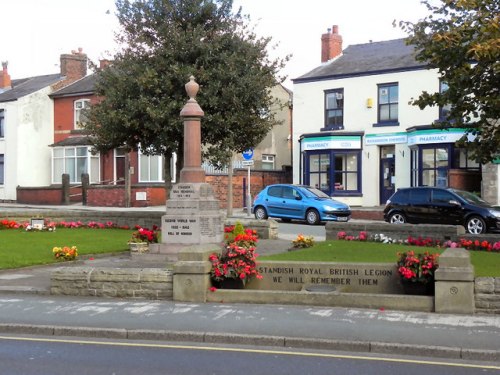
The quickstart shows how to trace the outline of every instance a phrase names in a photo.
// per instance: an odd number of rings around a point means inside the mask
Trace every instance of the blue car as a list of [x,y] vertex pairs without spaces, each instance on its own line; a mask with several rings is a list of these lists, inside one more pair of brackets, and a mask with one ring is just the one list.
[[255,198],[252,207],[252,211],[257,219],[266,219],[270,217],[280,218],[284,221],[289,221],[292,219],[304,220],[309,224],[313,225],[325,221],[336,221],[347,222],[351,217],[351,211],[349,206],[330,197],[318,189],[302,185],[280,184],[266,186]]

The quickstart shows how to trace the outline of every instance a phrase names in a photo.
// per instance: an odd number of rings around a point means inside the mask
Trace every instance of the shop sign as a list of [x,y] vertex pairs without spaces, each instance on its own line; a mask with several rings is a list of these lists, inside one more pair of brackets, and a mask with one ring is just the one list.
[[[466,130],[457,128],[458,129],[442,130],[422,130],[413,132],[408,134],[408,145],[422,144],[445,143],[453,143],[459,140],[464,134]],[[469,140],[471,140],[475,137],[469,135]]]
[[408,139],[407,133],[389,133],[385,134],[369,134],[365,135],[365,145],[379,145],[396,144],[407,143]]
[[361,136],[331,136],[329,137],[322,137],[304,138],[302,141],[302,150],[305,151],[311,150],[334,149],[361,149]]

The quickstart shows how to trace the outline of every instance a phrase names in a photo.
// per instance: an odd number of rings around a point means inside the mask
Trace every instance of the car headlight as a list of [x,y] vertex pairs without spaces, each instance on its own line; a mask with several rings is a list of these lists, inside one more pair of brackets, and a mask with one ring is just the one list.
[[497,218],[500,218],[500,211],[491,209],[490,208],[489,213]]
[[333,207],[327,206],[323,206],[324,211],[328,212],[332,212],[337,211],[340,209]]

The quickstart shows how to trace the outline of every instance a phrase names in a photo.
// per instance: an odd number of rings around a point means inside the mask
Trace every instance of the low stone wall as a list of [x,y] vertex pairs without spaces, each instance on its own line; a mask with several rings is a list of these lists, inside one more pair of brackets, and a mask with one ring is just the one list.
[[51,279],[51,295],[58,295],[86,296],[107,297],[140,298],[155,299],[171,299],[173,294],[173,276],[172,271],[168,269],[152,268],[108,268],[104,267],[100,268],[82,267],[61,267],[52,272]]
[[476,313],[495,314],[500,314],[500,278],[487,277],[475,278],[475,309]]
[[401,240],[405,240],[410,236],[416,238],[421,236],[425,238],[430,238],[443,241],[450,240],[455,241],[465,236],[465,228],[461,226],[426,224],[394,224],[383,222],[349,222],[345,223],[335,222],[327,222],[325,226],[326,240],[332,240],[337,239],[338,232],[346,232],[347,235],[358,236],[361,231],[366,231],[368,235],[383,234],[393,239]]
[[259,239],[278,239],[278,224],[275,220],[271,219],[265,220],[257,220],[250,217],[248,218],[230,218],[226,219],[225,224],[228,225],[234,225],[239,221],[245,228],[252,229],[256,231]]

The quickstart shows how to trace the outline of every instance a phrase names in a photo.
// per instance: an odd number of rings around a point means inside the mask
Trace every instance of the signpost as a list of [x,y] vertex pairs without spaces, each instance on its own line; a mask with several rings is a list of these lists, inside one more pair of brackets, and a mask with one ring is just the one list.
[[254,162],[252,158],[254,153],[252,148],[245,150],[242,154],[242,155],[244,159],[242,163],[243,166],[247,166],[248,168],[247,179],[247,195],[246,200],[247,212],[247,216],[251,216],[251,204],[250,179],[250,169],[252,165],[253,167]]

